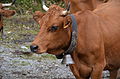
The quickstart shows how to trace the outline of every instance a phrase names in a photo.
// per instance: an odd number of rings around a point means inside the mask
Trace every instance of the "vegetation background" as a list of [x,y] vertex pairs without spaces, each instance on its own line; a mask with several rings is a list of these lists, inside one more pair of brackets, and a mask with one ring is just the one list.
[[[21,15],[26,14],[31,14],[35,11],[38,10],[43,11],[42,8],[41,0],[16,0],[15,4],[11,7],[9,8],[16,10],[16,12],[19,14],[23,14]],[[64,5],[62,0],[46,0],[46,5],[49,6],[52,4],[56,4],[62,6],[63,8]],[[9,3],[13,1],[14,0],[0,0],[0,3]]]

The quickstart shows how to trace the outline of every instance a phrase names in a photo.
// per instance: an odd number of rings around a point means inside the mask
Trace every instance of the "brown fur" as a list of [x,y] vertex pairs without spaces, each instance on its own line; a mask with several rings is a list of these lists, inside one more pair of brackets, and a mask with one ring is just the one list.
[[[118,0],[113,0],[115,1],[110,1],[107,3],[100,6],[96,9],[93,11],[85,10],[87,11],[80,11],[74,14],[76,18],[78,25],[78,37],[77,46],[73,53],[72,52],[72,57],[75,63],[76,64],[70,65],[69,65],[73,73],[77,79],[89,79],[90,76],[91,78],[92,79],[101,79],[103,69],[111,71],[110,72],[110,79],[116,79],[117,72],[120,67],[120,21],[120,1]],[[40,54],[46,52],[47,52],[50,54],[58,55],[59,54],[63,53],[65,50],[69,45],[71,34],[71,20],[70,16],[61,16],[60,13],[64,10],[58,6],[54,5],[52,5],[49,10],[50,11],[46,12],[42,18],[39,18],[39,22],[40,26],[41,26],[40,31],[33,42],[32,45],[38,45],[37,52],[35,52]],[[50,30],[52,26],[56,26],[59,28],[55,31],[50,31]],[[70,24],[68,28],[64,28],[64,24],[65,26],[66,24]]]
[[67,5],[69,1],[70,1],[71,5],[70,11],[72,12],[70,13],[74,13],[78,11],[90,10],[94,10],[97,6],[103,3],[106,3],[108,0],[63,0]]

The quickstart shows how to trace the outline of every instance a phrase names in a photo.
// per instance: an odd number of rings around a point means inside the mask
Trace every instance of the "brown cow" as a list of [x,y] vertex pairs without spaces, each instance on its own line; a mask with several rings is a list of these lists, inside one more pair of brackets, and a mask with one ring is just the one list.
[[3,36],[3,17],[9,17],[14,15],[15,13],[15,11],[13,10],[5,10],[4,8],[8,6],[10,6],[15,2],[11,3],[5,4],[0,3],[0,26],[1,36]]
[[[116,79],[117,72],[120,67],[120,13],[120,0],[110,0],[112,1],[108,1],[107,3],[100,6],[96,9],[93,11],[85,10],[87,11],[80,11],[72,15],[76,16],[75,17],[78,25],[78,35],[77,45],[75,49],[71,55],[74,61],[74,64],[71,64],[69,65],[74,75],[77,79],[89,79],[90,76],[91,78],[92,79],[101,79],[102,71],[105,70],[109,70],[110,72],[110,79]],[[39,15],[40,18],[39,19],[38,17],[40,26],[41,26],[40,31],[38,34],[30,47],[33,52],[40,54],[46,52],[50,54],[58,55],[63,54],[69,46],[70,45],[71,37],[71,32],[72,30],[71,26],[72,20],[71,22],[71,17],[67,15],[62,15],[62,12],[65,10],[56,5],[52,5],[46,13]]]

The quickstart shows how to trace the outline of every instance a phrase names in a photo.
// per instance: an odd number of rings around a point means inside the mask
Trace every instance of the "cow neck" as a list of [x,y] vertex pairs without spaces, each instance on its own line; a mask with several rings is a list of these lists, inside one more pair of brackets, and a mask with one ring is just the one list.
[[72,21],[72,26],[71,39],[70,45],[68,49],[63,53],[65,54],[71,54],[74,50],[76,46],[77,42],[77,23],[74,15],[72,14],[68,15],[71,17]]
[[77,34],[78,32],[77,27],[77,23],[74,15],[73,14],[69,14],[71,15],[67,15],[71,17],[72,23],[72,30],[71,34],[70,45],[67,50],[63,53],[59,55],[57,55],[55,56],[59,59],[62,59],[64,55],[71,54],[72,54],[72,53],[74,50],[76,46],[77,42]]

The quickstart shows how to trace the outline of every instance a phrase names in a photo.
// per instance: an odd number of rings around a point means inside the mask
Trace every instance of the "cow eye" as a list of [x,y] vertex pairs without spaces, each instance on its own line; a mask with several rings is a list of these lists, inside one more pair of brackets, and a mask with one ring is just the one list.
[[53,26],[51,27],[50,27],[49,31],[53,32],[57,30],[58,30],[58,26]]

